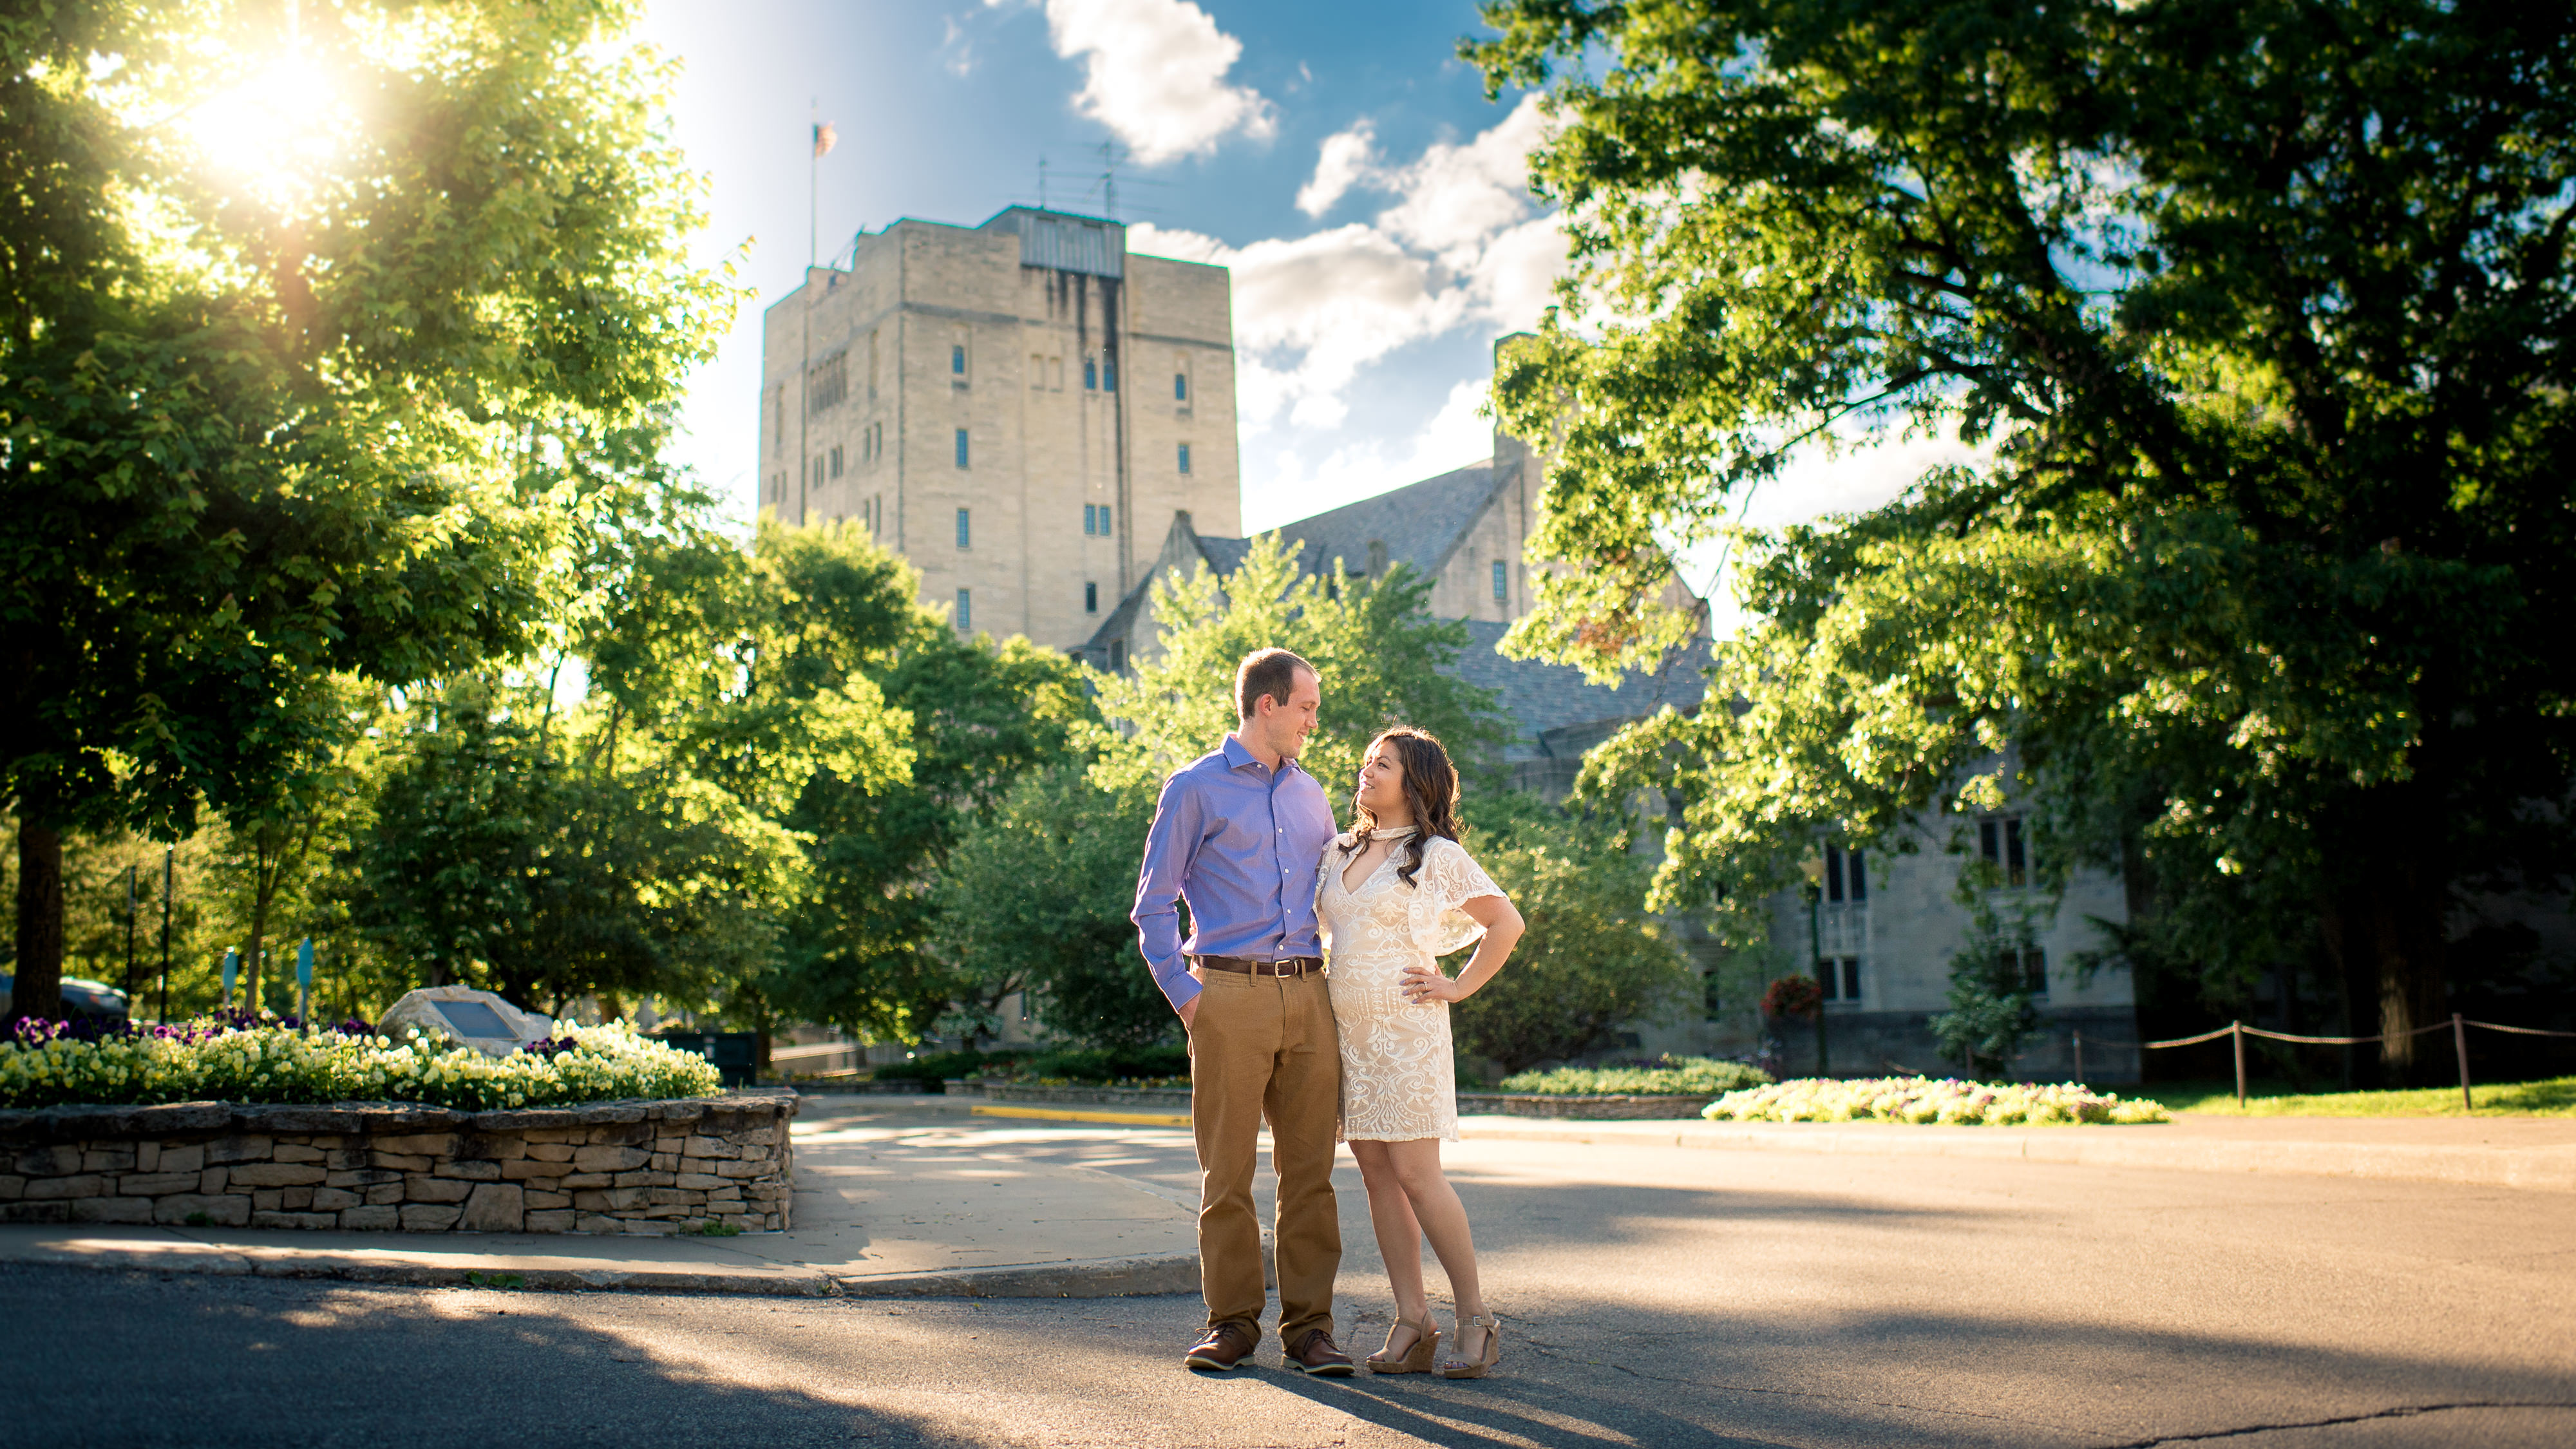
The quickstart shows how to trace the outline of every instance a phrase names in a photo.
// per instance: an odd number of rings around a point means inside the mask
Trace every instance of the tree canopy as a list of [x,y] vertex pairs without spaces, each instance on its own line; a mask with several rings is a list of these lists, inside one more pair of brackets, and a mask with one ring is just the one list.
[[[1661,547],[1716,538],[1752,489],[1806,451],[1912,431],[1958,437],[1978,453],[1868,515],[1746,539],[1741,589],[1756,625],[1719,653],[1716,709],[1639,728],[1595,760],[1591,784],[1662,780],[1686,802],[1661,882],[1665,895],[1751,901],[1784,882],[1821,831],[1894,842],[1937,810],[2027,800],[2048,862],[2128,865],[2156,903],[2130,944],[2194,971],[2211,999],[2239,998],[2253,974],[2315,959],[2358,1033],[2412,1031],[2445,1007],[2447,914],[2465,889],[2566,890],[2576,642],[2547,622],[2572,606],[2571,245],[2576,157],[2576,31],[2563,11],[2495,3],[2101,0],[2043,6],[1976,0],[1509,0],[1484,7],[1498,36],[1465,46],[1490,82],[1547,85],[1556,131],[1534,161],[1534,184],[1565,207],[1575,266],[1540,337],[1498,367],[1497,407],[1515,433],[1557,440],[1534,549],[1575,566],[1549,577],[1526,637],[1598,668],[1669,642]],[[1635,617],[1637,628],[1576,634],[1575,617]]]
[[663,63],[619,39],[635,8],[615,0],[312,5],[63,0],[0,21],[0,620],[6,622],[10,697],[0,715],[0,779],[20,814],[19,1011],[48,1013],[60,954],[59,832],[66,827],[138,826],[168,836],[188,829],[201,803],[225,813],[264,811],[338,728],[335,676],[397,686],[523,652],[557,593],[581,500],[554,466],[569,434],[630,419],[669,398],[730,315],[730,285],[685,258],[698,187],[658,129]]

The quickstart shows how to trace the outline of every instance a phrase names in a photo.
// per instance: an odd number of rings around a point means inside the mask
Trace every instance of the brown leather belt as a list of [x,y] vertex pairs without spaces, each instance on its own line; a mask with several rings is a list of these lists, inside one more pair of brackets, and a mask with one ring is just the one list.
[[1259,961],[1246,958],[1215,956],[1198,956],[1190,959],[1196,964],[1210,969],[1255,976],[1298,977],[1323,970],[1324,964],[1322,958],[1304,957],[1280,961]]

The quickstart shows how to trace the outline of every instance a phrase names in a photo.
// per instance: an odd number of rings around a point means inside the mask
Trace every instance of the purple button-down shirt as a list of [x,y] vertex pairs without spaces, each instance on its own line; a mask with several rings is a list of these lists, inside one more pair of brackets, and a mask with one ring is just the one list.
[[[1187,972],[1186,956],[1215,955],[1277,961],[1322,954],[1314,910],[1318,863],[1338,829],[1320,783],[1291,760],[1272,772],[1231,734],[1220,748],[1172,775],[1164,785],[1146,847],[1132,919],[1140,930],[1142,951],[1154,979],[1176,1009],[1198,995],[1202,987]],[[1194,930],[1186,942],[1179,939],[1176,900],[1187,900]]]

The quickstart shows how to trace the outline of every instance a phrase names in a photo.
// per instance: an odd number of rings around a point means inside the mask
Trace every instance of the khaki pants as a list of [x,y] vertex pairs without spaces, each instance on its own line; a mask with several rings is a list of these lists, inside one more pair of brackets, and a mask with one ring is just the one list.
[[1198,1232],[1203,1288],[1210,1327],[1233,1320],[1257,1336],[1266,1298],[1258,1218],[1253,1199],[1259,1129],[1266,1116],[1273,1132],[1273,1165],[1278,1180],[1274,1227],[1282,1341],[1293,1346],[1311,1329],[1332,1330],[1331,1297],[1341,1253],[1337,1205],[1331,1179],[1339,1110],[1340,1058],[1326,981],[1320,973],[1281,979],[1207,969],[1190,1033],[1193,1127],[1203,1180]]

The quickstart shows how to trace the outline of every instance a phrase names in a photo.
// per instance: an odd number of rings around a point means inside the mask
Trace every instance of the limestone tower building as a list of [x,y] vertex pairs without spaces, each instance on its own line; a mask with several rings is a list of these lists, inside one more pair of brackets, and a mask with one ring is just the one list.
[[855,238],[847,266],[820,266],[764,313],[760,505],[783,521],[858,520],[922,571],[925,601],[950,608],[953,625],[1067,649],[1084,644],[1154,562],[1177,513],[1215,534],[1241,533],[1229,273],[1219,266],[1129,254],[1118,222],[1015,206],[974,228],[906,219]]

